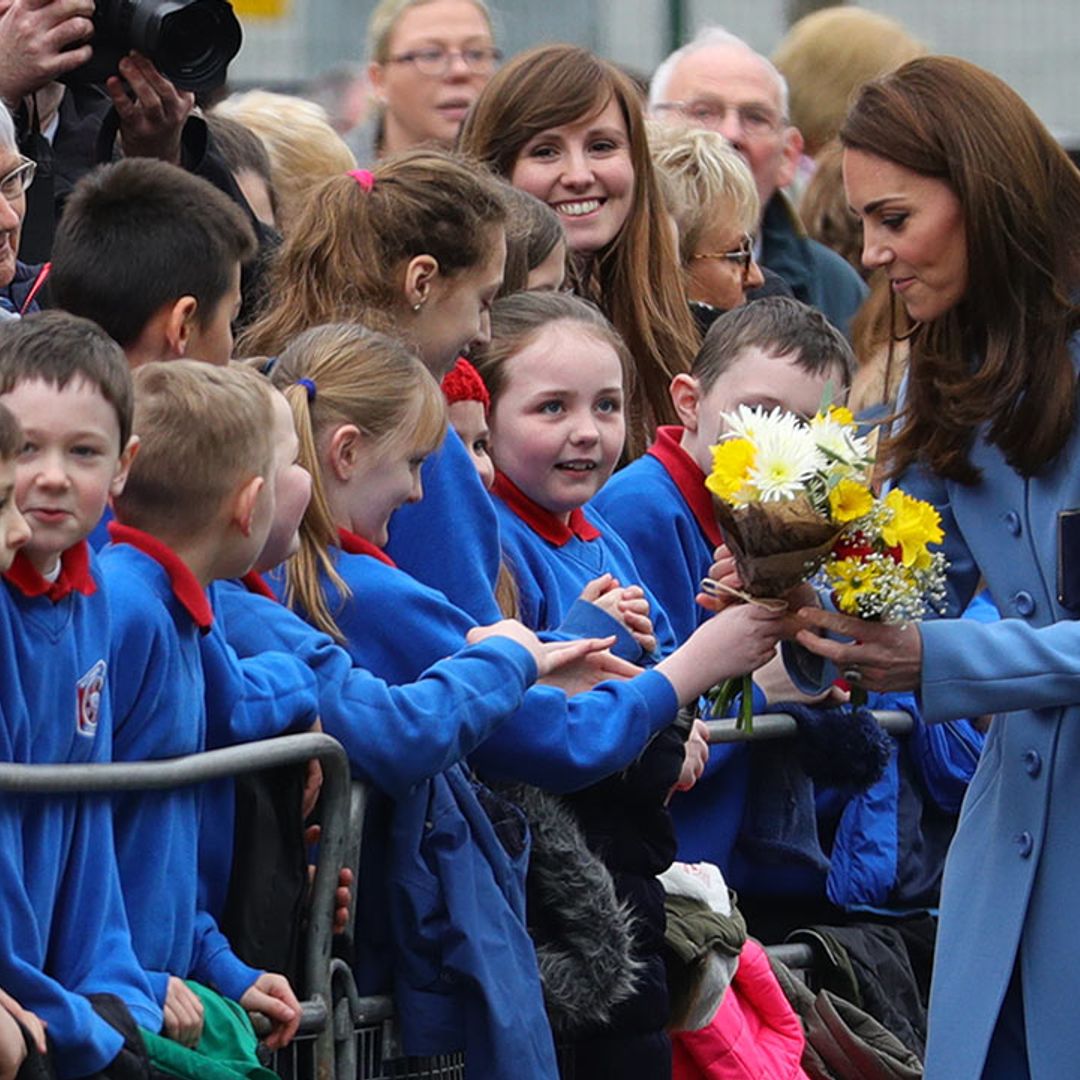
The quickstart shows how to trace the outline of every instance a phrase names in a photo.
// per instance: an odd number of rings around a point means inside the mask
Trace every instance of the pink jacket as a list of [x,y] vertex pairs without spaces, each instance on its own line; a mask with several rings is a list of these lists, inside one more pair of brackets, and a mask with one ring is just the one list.
[[772,971],[764,949],[755,941],[748,939],[742,950],[737,971],[712,1022],[700,1031],[684,1031],[673,1034],[673,1080],[808,1080],[800,1065],[805,1043],[801,1022],[784,995]]

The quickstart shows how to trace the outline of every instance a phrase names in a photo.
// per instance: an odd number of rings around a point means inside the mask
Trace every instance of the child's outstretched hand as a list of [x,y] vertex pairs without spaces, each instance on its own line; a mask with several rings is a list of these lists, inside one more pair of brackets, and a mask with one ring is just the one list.
[[707,725],[701,719],[695,719],[690,733],[684,747],[684,759],[680,775],[672,791],[690,791],[702,775],[709,756],[708,731]]
[[532,655],[537,667],[537,680],[545,680],[563,668],[572,667],[590,655],[608,649],[614,642],[615,638],[584,638],[568,641],[542,642],[533,631],[517,620],[505,619],[488,626],[472,628],[467,634],[468,644],[474,644],[493,636],[507,637],[526,648]]
[[[713,581],[728,589],[742,590],[743,583],[737,571],[734,557],[725,544],[721,544],[713,551],[713,561],[707,575]],[[696,601],[699,605],[713,612],[719,612],[739,601],[739,597],[725,593],[722,588],[715,596],[701,591],[696,597]]]
[[185,1047],[194,1048],[201,1039],[204,1021],[204,1008],[201,1000],[182,980],[171,975],[168,980],[166,998],[163,1006],[164,1022],[164,1032],[167,1037]]
[[299,1026],[301,1015],[300,1005],[287,979],[279,974],[263,972],[240,998],[240,1005],[248,1011],[262,1013],[271,1022],[271,1034],[263,1041],[270,1050],[280,1049],[290,1043]]
[[784,615],[753,604],[739,603],[728,607],[700,625],[681,647],[665,659],[654,669],[667,677],[674,688],[680,704],[687,704],[713,686],[727,678],[750,673],[769,660],[786,627]]
[[650,615],[650,606],[643,589],[637,585],[623,587],[611,574],[605,574],[588,583],[579,597],[601,608],[623,625],[647,654],[655,651],[657,643]]

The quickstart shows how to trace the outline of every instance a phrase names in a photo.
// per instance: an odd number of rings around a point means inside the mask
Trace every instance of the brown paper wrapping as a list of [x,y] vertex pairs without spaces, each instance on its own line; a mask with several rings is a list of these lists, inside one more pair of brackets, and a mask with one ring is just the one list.
[[738,510],[714,496],[715,513],[747,592],[754,597],[777,597],[810,577],[826,560],[841,530],[818,513],[805,497],[778,503],[752,503]]

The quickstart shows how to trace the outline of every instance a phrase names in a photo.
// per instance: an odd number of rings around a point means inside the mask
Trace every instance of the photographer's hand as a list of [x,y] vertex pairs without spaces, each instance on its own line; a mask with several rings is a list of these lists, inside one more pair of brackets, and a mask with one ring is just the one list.
[[195,105],[194,93],[179,90],[161,73],[148,58],[133,52],[119,62],[119,76],[110,77],[106,82],[106,88],[118,113],[121,147],[126,157],[154,157],[178,166],[181,162],[181,139],[183,128]]
[[88,42],[93,32],[94,0],[0,0],[0,97],[12,109],[17,108],[22,98],[88,61],[92,50]]

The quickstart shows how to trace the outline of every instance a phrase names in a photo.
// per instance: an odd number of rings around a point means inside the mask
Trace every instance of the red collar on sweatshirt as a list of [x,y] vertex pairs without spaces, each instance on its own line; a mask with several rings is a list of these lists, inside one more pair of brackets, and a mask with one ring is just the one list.
[[107,525],[111,540],[118,544],[127,544],[141,551],[160,564],[168,576],[174,596],[201,631],[206,632],[213,624],[213,612],[205,590],[179,556],[167,545],[157,538],[141,530],[112,521]]
[[97,591],[97,584],[90,570],[89,546],[84,539],[62,553],[60,574],[54,582],[47,581],[32,564],[24,551],[18,552],[9,570],[4,574],[4,578],[26,596],[32,598],[44,596],[55,604],[74,591],[90,597]]
[[585,516],[579,507],[571,511],[568,522],[564,523],[558,517],[529,498],[501,472],[497,472],[491,492],[500,498],[512,512],[533,529],[541,538],[558,547],[563,546],[575,537],[583,541],[590,541],[600,538],[602,534]]
[[243,584],[249,592],[269,599],[278,602],[278,598],[262,576],[258,571],[251,570],[241,578]]
[[346,553],[356,555],[367,555],[391,567],[396,567],[396,563],[380,548],[364,538],[340,527],[338,533],[340,546]]
[[656,440],[647,452],[658,460],[668,473],[690,508],[703,533],[714,548],[724,542],[723,534],[715,518],[711,494],[705,486],[705,475],[698,464],[681,445],[682,426],[667,425],[658,428]]

